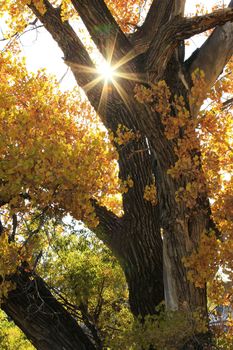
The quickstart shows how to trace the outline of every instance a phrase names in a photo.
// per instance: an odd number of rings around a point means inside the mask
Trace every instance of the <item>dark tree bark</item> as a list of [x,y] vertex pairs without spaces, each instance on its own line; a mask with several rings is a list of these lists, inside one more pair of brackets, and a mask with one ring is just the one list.
[[[72,0],[73,5],[81,17],[98,49],[108,61],[109,50],[112,52],[112,63],[117,65],[122,76],[116,78],[119,89],[111,87],[108,97],[102,96],[103,83],[96,73],[92,62],[84,46],[68,22],[61,22],[59,8],[54,8],[48,0],[44,0],[47,10],[43,17],[31,3],[29,7],[40,20],[64,53],[65,62],[70,66],[78,85],[84,89],[91,104],[100,115],[105,126],[115,134],[119,123],[136,132],[140,131],[140,140],[130,142],[124,149],[118,146],[120,174],[121,179],[126,180],[130,175],[135,185],[123,196],[124,216],[119,218],[94,202],[100,225],[95,232],[108,246],[121,264],[129,286],[129,301],[132,312],[143,317],[148,314],[154,314],[159,303],[165,299],[167,309],[178,310],[186,306],[191,312],[200,307],[203,311],[203,317],[207,319],[207,309],[206,288],[197,288],[188,280],[187,272],[182,259],[198,247],[201,233],[212,225],[210,207],[207,194],[201,194],[197,200],[198,204],[194,211],[188,209],[184,202],[176,203],[176,191],[189,182],[185,174],[177,181],[166,173],[175,163],[177,159],[174,149],[175,143],[166,138],[161,116],[149,106],[136,102],[134,90],[137,81],[149,86],[161,79],[165,80],[170,89],[172,95],[182,95],[192,118],[196,118],[200,105],[194,107],[189,105],[189,97],[192,85],[191,74],[197,68],[204,69],[206,80],[206,94],[217,79],[233,52],[233,19],[232,0],[229,8],[206,15],[189,18],[184,17],[185,0],[154,0],[144,23],[136,33],[126,36],[121,30],[103,1]],[[39,350],[50,349],[61,349],[65,341],[64,349],[92,349],[93,346],[80,328],[60,306],[50,294],[42,280],[37,277],[28,290],[22,288],[21,279],[17,280],[17,290],[11,293],[3,308],[14,320]],[[183,40],[211,28],[215,28],[212,34],[196,54],[186,63],[183,58]],[[154,206],[143,198],[145,186],[152,183],[155,176],[158,193],[158,204]],[[203,349],[208,336],[198,335],[185,348]],[[38,318],[30,316],[31,296],[39,286],[41,291],[35,298],[36,311]],[[105,26],[110,29],[101,37],[96,29],[98,25]],[[49,312],[43,312],[45,306]],[[163,230],[163,240],[160,234]],[[103,103],[99,103],[101,96]]]
[[65,310],[59,302],[55,299],[42,279],[36,275],[32,276],[28,273],[21,271],[19,275],[13,277],[12,280],[16,283],[17,287],[14,291],[10,292],[6,303],[2,304],[2,309],[8,314],[21,329],[36,348],[44,350],[72,350],[76,349],[85,350],[94,350],[96,348],[73,317]]

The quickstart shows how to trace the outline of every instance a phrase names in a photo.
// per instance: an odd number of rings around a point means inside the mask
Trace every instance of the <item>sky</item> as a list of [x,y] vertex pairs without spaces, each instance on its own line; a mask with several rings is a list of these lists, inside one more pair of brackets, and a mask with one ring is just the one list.
[[[64,63],[62,58],[63,54],[49,34],[45,29],[41,28],[37,30],[39,32],[33,31],[29,32],[23,35],[20,40],[22,48],[22,53],[26,58],[27,65],[29,70],[34,71],[38,70],[40,68],[46,68],[49,73],[55,74],[58,80],[62,80],[61,83],[61,88],[64,90],[71,88],[75,85],[75,81],[72,74],[69,70],[67,72],[67,67]],[[217,2],[221,4],[226,4],[229,0],[208,0],[204,1],[196,0],[186,0],[186,14],[196,14],[196,8],[197,2],[209,9]],[[188,48],[188,55],[198,47],[199,47],[205,39],[198,37],[193,37]]]

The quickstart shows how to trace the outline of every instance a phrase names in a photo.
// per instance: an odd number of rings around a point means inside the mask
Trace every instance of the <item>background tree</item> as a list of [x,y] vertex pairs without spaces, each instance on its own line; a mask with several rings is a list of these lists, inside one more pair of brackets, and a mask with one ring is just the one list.
[[[219,91],[225,92],[229,80],[227,76],[216,86],[212,95],[207,95],[232,55],[232,2],[225,8],[212,13],[188,18],[184,17],[185,1],[153,1],[143,24],[136,30],[132,30],[138,19],[133,10],[142,5],[140,1],[121,2],[80,0],[59,2],[35,1],[6,2],[0,6],[2,13],[8,12],[13,31],[23,30],[29,21],[38,18],[63,51],[65,61],[72,71],[79,86],[83,88],[90,102],[100,116],[105,127],[109,130],[118,153],[119,176],[123,184],[116,183],[115,152],[108,143],[109,153],[103,150],[108,138],[100,127],[97,133],[92,132],[87,136],[75,126],[73,121],[64,117],[79,112],[69,99],[65,99],[67,109],[63,109],[64,101],[57,91],[53,91],[43,74],[30,79],[25,72],[24,67],[8,64],[6,70],[18,79],[9,84],[9,79],[3,80],[3,93],[10,88],[12,98],[3,95],[2,123],[8,123],[8,130],[14,130],[14,135],[9,132],[3,142],[3,164],[8,159],[7,165],[2,166],[2,205],[8,205],[12,219],[11,231],[3,230],[2,241],[5,256],[17,256],[17,245],[14,241],[17,212],[38,216],[35,209],[42,211],[44,215],[52,216],[68,212],[95,228],[96,233],[118,259],[125,274],[129,289],[129,302],[132,313],[145,321],[147,315],[156,315],[156,307],[165,299],[166,309],[192,314],[198,312],[208,325],[206,286],[208,268],[214,275],[217,266],[223,265],[223,259],[218,258],[218,251],[226,253],[228,269],[232,250],[225,248],[232,246],[231,206],[232,200],[231,181],[224,181],[223,173],[229,173],[232,158],[231,117]],[[96,348],[71,316],[52,296],[43,280],[37,276],[31,281],[30,268],[23,266],[20,273],[11,278],[17,288],[9,294],[2,308],[11,316],[38,349],[83,348]],[[67,19],[78,12],[97,48],[114,69],[114,80],[107,82],[99,76],[85,47]],[[184,62],[184,40],[215,27],[205,44]],[[198,326],[190,339],[185,339],[184,348],[203,348],[210,340],[208,328],[199,330]],[[207,241],[212,250],[200,277],[197,273],[198,260],[205,255],[202,250]],[[124,215],[120,216],[111,196],[116,197],[121,185]],[[199,113],[202,103],[207,96],[214,98],[218,104],[205,112]],[[214,223],[209,200],[212,194],[216,197],[213,212],[217,216]],[[17,262],[29,260],[30,250],[25,249]],[[28,307],[37,307],[37,318],[27,315]],[[220,149],[219,130],[224,131],[224,147]],[[2,269],[6,280],[16,271]],[[26,144],[21,132],[33,133]],[[15,165],[22,157],[24,161],[21,167]],[[38,130],[31,125],[34,116]],[[39,134],[41,138],[37,145],[35,141]],[[13,176],[16,172],[19,176],[15,182]],[[8,237],[14,242],[8,247]],[[33,90],[35,97],[28,99]],[[112,188],[106,188],[106,183],[111,184]],[[87,149],[90,140],[95,140]],[[54,323],[54,313],[58,318]],[[223,218],[218,211],[224,212]]]

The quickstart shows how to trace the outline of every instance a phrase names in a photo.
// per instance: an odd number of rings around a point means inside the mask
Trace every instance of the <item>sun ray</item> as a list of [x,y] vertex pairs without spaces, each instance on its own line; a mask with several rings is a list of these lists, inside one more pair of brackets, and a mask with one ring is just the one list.
[[124,89],[121,87],[115,79],[113,79],[113,84],[115,87],[120,96],[130,112],[131,112],[131,107],[127,100],[128,100],[128,96]]
[[88,92],[89,91],[95,87],[96,85],[102,81],[102,77],[100,76],[98,76],[98,77],[91,81],[83,87],[84,91]]
[[138,54],[137,53],[133,48],[131,51],[130,51],[124,56],[114,65],[116,69],[117,69],[129,62],[133,60]]
[[116,33],[113,43],[108,46],[107,53],[107,61],[110,66],[112,65],[112,61],[113,55],[115,48],[117,37],[118,34]]
[[114,74],[115,77],[118,77],[123,79],[137,82],[144,83],[146,82],[146,78],[145,80],[142,76],[141,78],[137,73],[127,73],[119,71],[116,70]]
[[102,89],[100,98],[98,108],[98,113],[101,114],[104,112],[106,112],[106,106],[108,95],[108,85],[106,81],[105,81]]
[[93,65],[93,67],[77,64],[78,63],[74,62],[68,60],[64,60],[64,61],[68,67],[69,66],[72,69],[78,72],[83,73],[96,74],[96,69]]
[[132,105],[129,100],[128,95],[118,79],[122,79],[132,81],[144,83],[145,81],[142,76],[140,76],[136,73],[132,72],[128,73],[125,71],[123,66],[133,59],[136,55],[134,50],[131,50],[128,54],[121,58],[118,62],[113,65],[111,64],[115,47],[116,37],[114,42],[108,46],[107,53],[107,60],[102,62],[98,67],[90,67],[77,64],[73,62],[65,62],[76,72],[80,72],[80,74],[93,74],[93,80],[87,83],[83,88],[85,92],[89,92],[92,89],[98,84],[102,82],[102,87],[100,96],[99,100],[98,109],[99,113],[106,113],[106,108],[108,96],[109,89],[110,83],[114,87],[120,96],[122,100],[130,112]]

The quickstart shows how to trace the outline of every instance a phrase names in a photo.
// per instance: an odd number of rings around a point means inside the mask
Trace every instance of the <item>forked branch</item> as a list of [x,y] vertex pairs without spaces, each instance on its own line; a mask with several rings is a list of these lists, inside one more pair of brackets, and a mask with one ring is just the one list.
[[114,245],[114,240],[116,239],[116,235],[117,235],[119,240],[119,238],[122,230],[122,219],[114,214],[113,212],[109,210],[105,207],[98,204],[96,200],[92,200],[93,205],[100,224],[95,231],[96,235],[107,245],[112,249]]

